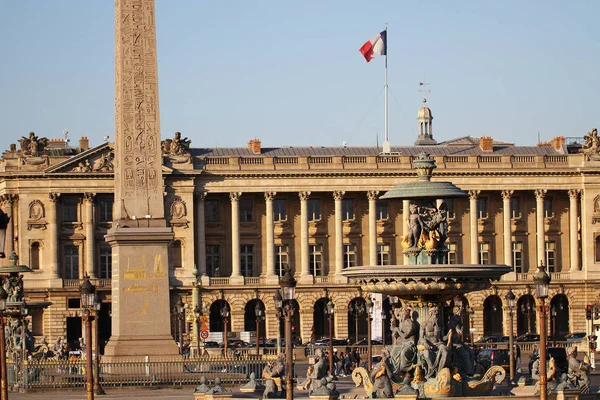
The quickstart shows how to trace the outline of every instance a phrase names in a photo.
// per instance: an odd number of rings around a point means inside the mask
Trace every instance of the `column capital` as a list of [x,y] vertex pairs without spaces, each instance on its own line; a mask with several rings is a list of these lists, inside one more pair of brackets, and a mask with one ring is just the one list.
[[512,196],[514,192],[514,190],[503,190],[501,191],[501,195],[503,199],[504,200],[509,200]]
[[340,201],[342,200],[345,193],[345,191],[333,191],[333,197],[335,201]]
[[93,204],[94,200],[96,196],[96,193],[86,192],[85,192],[83,196],[85,202],[88,203]]
[[231,202],[235,202],[239,201],[240,196],[241,198],[242,192],[230,192],[230,195],[229,195]]
[[302,191],[298,193],[298,194],[300,201],[307,201],[309,198],[311,194],[311,192],[309,191]]
[[577,200],[579,195],[580,195],[581,191],[580,189],[572,189],[568,190],[569,199]]
[[0,197],[0,202],[4,203],[8,203],[12,204],[18,201],[19,194],[5,194],[1,196]]
[[479,190],[469,190],[468,193],[471,201],[472,200],[476,200],[478,197],[481,191]]
[[207,192],[203,191],[199,192],[195,192],[194,195],[197,201],[204,201],[207,195]]
[[264,193],[265,202],[266,201],[273,201],[277,193],[277,192],[272,191],[268,191]]
[[61,193],[52,192],[54,193],[49,193],[49,200],[54,203],[58,202],[58,201],[60,197]]
[[536,189],[534,193],[537,200],[539,200],[544,199],[547,192],[547,190],[545,189]]
[[379,191],[374,190],[370,190],[367,192],[367,196],[368,200],[377,200],[379,196]]

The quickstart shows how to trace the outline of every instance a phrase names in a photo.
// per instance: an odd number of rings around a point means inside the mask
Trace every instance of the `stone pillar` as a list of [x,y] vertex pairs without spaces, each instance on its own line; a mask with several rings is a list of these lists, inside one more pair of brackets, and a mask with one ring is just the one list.
[[85,214],[84,221],[86,241],[85,242],[85,270],[88,276],[92,279],[96,279],[95,268],[95,229],[94,206],[95,193],[84,193]]
[[501,193],[503,201],[503,233],[504,255],[504,264],[511,266],[513,265],[512,254],[512,243],[511,220],[511,212],[510,201],[511,197],[514,192],[513,190],[503,190]]
[[265,192],[264,194],[266,206],[266,282],[272,284],[278,283],[278,277],[275,272],[274,243],[274,231],[273,208],[273,200],[276,195],[276,192]]
[[580,270],[580,258],[579,254],[578,231],[578,214],[579,216],[578,204],[579,190],[572,189],[568,191],[570,201],[569,212],[569,228],[570,250],[570,272],[575,272]]
[[300,224],[301,228],[300,243],[301,260],[300,277],[300,282],[312,284],[313,282],[313,278],[310,269],[309,261],[310,257],[309,250],[308,216],[308,207],[307,203],[311,193],[310,191],[303,191],[298,193],[300,201]]
[[478,220],[477,199],[480,193],[480,190],[469,190],[470,200],[470,260],[471,264],[479,264],[478,253]]
[[[403,236],[406,236],[409,232],[410,223],[409,220],[409,210],[410,200],[409,200],[404,199],[402,203],[403,207],[402,212],[402,228]],[[409,263],[409,256],[405,254],[403,254],[403,265],[408,265]],[[400,245],[399,247],[399,251],[401,251],[402,247]]]
[[377,224],[376,205],[379,192],[371,190],[367,192],[367,195],[369,203],[369,265],[373,266],[377,265]]
[[6,213],[9,219],[9,221],[6,229],[5,246],[5,253],[7,257],[14,251],[14,227],[15,225],[13,209],[14,205],[18,200],[18,194],[5,194],[3,197],[6,203]]
[[45,261],[52,278],[60,278],[58,258],[58,245],[59,247],[57,204],[61,193],[49,193],[49,200],[50,200],[47,217],[48,225],[49,240],[47,248],[47,264]]
[[208,279],[206,268],[206,256],[205,213],[205,206],[206,192],[195,193],[197,222],[196,227],[197,242],[196,255],[196,262],[198,277],[197,279],[204,283],[205,280],[208,285]]
[[240,244],[239,221],[239,199],[242,194],[241,192],[230,192],[231,208],[231,226],[232,234],[231,232],[232,258],[231,263],[232,269],[231,273],[232,283],[234,279],[237,282],[241,281],[243,284],[243,278],[241,275],[240,252]]
[[544,200],[547,190],[545,189],[535,189],[536,205],[536,230],[537,256],[536,264],[537,266],[541,260],[546,266],[545,249],[545,242],[544,219]]
[[333,193],[335,208],[335,282],[346,280],[341,274],[343,267],[343,234],[342,201],[345,191],[334,191]]

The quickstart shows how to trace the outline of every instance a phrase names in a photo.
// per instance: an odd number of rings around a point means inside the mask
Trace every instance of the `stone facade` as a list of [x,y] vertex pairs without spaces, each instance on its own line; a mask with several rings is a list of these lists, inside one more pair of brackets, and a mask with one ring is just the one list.
[[[266,337],[274,338],[278,332],[273,300],[282,266],[291,266],[299,283],[296,291],[300,310],[295,333],[306,343],[314,326],[318,337],[325,334],[318,301],[330,295],[335,303],[334,336],[343,338],[354,335],[353,316],[348,314],[348,304],[356,297],[368,297],[339,274],[348,265],[405,264],[401,243],[405,228],[406,202],[382,202],[377,198],[398,183],[413,180],[412,156],[424,151],[436,158],[435,180],[451,181],[472,196],[450,203],[449,243],[451,263],[511,264],[516,268],[488,291],[469,294],[466,299],[475,311],[475,337],[491,334],[508,334],[508,313],[503,295],[511,287],[520,301],[514,327],[522,334],[530,328],[539,329],[535,309],[531,313],[523,299],[533,288],[532,274],[540,260],[550,267],[552,304],[558,309],[557,330],[562,333],[587,330],[584,305],[599,301],[600,285],[600,191],[600,161],[566,145],[564,138],[537,146],[516,146],[506,143],[467,137],[434,145],[392,148],[392,154],[380,154],[377,148],[262,148],[256,138],[246,147],[213,150],[193,147],[177,156],[163,153],[164,215],[176,238],[169,246],[169,270],[172,305],[180,294],[188,305],[186,335],[196,336],[191,310],[198,301],[205,305],[215,331],[220,325],[216,302],[227,301],[231,309],[231,328],[234,333],[253,329],[252,309],[247,311],[257,296],[266,308]],[[25,279],[26,297],[54,302],[41,316],[31,316],[35,332],[49,340],[77,334],[77,303],[79,282],[86,272],[95,278],[104,304],[101,316],[101,337],[108,340],[111,293],[110,251],[106,252],[105,234],[115,224],[113,144],[106,143],[90,148],[73,149],[54,141],[47,142],[53,149],[35,158],[14,148],[3,153],[0,163],[0,190],[3,211],[12,216],[7,233],[7,248],[16,250],[21,262],[35,269]],[[144,218],[123,218],[131,226],[145,226]]]

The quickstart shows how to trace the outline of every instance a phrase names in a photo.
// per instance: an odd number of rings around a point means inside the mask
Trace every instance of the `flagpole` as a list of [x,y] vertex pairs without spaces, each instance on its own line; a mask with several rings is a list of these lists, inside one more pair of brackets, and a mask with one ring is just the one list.
[[384,89],[385,103],[385,110],[384,114],[385,122],[384,121],[385,138],[383,146],[383,153],[391,153],[391,146],[389,140],[389,125],[388,116],[389,118],[388,109],[388,77],[387,54],[388,49],[387,42],[387,23],[385,29],[386,35],[386,43],[385,66],[385,85]]

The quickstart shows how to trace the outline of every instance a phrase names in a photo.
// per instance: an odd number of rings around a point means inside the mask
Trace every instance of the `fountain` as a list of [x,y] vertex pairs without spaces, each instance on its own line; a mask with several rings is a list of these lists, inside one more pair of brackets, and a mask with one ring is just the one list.
[[412,163],[417,173],[419,180],[397,185],[380,198],[385,199],[402,199],[409,200],[408,230],[402,241],[403,254],[409,259],[408,265],[372,266],[350,267],[342,274],[362,287],[363,291],[394,296],[402,300],[402,308],[393,310],[399,322],[398,327],[392,327],[393,345],[384,348],[381,362],[370,372],[363,368],[356,368],[352,375],[355,385],[363,384],[369,397],[389,398],[402,394],[423,398],[474,396],[489,395],[493,389],[495,382],[500,382],[506,377],[503,367],[493,366],[487,372],[475,363],[473,349],[462,340],[468,333],[468,326],[462,326],[466,310],[461,300],[466,293],[490,288],[493,280],[499,280],[502,275],[511,271],[507,265],[489,265],[447,264],[448,251],[446,240],[448,236],[447,205],[442,201],[436,207],[436,202],[442,199],[464,198],[469,195],[449,182],[430,181],[436,162],[426,154],[421,152]]

